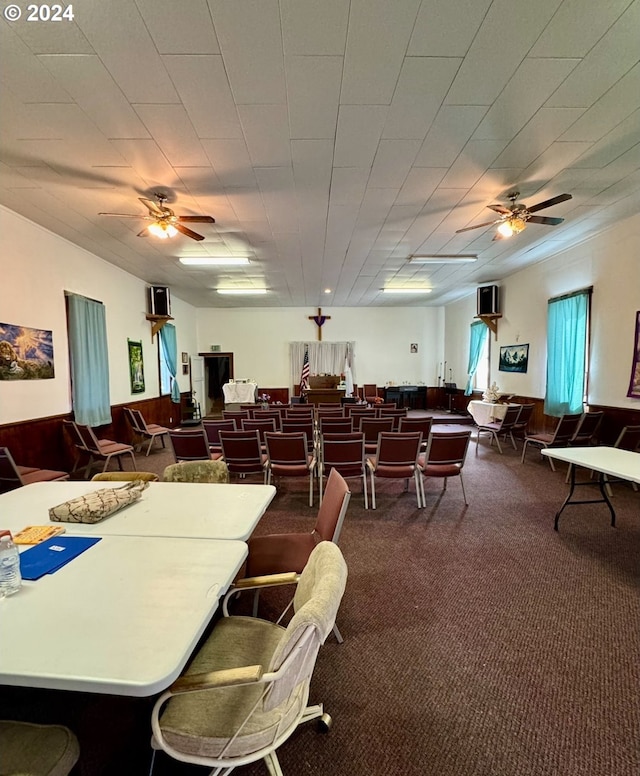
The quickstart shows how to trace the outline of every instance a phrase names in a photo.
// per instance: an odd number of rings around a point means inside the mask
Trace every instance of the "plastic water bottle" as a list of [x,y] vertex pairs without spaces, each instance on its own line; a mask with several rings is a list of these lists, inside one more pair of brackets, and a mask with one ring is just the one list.
[[0,531],[0,598],[14,594],[19,590],[22,584],[22,579],[20,569],[19,552],[17,547],[14,543],[10,531]]

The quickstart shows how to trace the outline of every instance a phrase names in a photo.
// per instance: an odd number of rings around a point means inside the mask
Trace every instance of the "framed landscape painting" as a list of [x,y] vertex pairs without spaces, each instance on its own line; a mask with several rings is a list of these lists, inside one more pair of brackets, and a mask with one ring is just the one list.
[[529,344],[519,345],[504,346],[500,347],[499,366],[499,371],[510,372],[526,373],[528,366],[528,358]]
[[131,390],[132,393],[141,393],[145,391],[144,371],[143,360],[142,342],[128,340],[129,368],[130,372]]

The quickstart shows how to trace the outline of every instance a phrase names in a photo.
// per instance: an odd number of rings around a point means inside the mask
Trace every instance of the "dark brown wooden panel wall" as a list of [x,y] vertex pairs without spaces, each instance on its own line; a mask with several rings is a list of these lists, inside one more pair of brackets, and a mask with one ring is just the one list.
[[[14,459],[20,465],[69,471],[75,459],[73,448],[63,428],[63,420],[72,419],[72,413],[0,425],[0,447],[8,447]],[[169,427],[178,426],[180,422],[180,414],[177,405],[172,405],[169,396],[164,396],[145,400],[129,402],[125,404],[112,406],[112,423],[95,429],[97,436],[127,443],[132,442],[132,434],[123,412],[124,405],[141,410],[147,423],[155,423]]]

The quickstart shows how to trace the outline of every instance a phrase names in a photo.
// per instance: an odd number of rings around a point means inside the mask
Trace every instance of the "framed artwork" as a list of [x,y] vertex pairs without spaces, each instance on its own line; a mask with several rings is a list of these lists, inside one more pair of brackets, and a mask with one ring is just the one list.
[[627,396],[631,398],[640,398],[640,311],[637,310],[635,324],[635,334],[630,381]]
[[54,377],[54,363],[52,337],[52,331],[36,329],[14,324],[0,323],[0,380],[21,380],[50,379]]
[[188,364],[189,360],[189,356],[187,352],[182,352],[181,356],[181,360],[182,364]]
[[413,353],[417,353],[418,351],[418,344],[416,343],[411,343],[410,346],[410,352]]
[[522,345],[500,346],[499,365],[499,371],[509,372],[526,373],[528,366],[528,358],[529,344]]
[[143,357],[142,342],[128,340],[128,351],[131,388],[132,394],[145,392],[144,370]]
[[182,374],[184,375],[188,375],[189,373],[189,368],[188,364],[182,364]]

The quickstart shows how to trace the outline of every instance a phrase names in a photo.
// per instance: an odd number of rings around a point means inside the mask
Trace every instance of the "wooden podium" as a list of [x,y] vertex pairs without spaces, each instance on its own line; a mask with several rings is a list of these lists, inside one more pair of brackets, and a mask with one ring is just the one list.
[[345,395],[346,390],[337,388],[340,381],[339,376],[331,375],[325,375],[321,376],[311,376],[309,379],[309,388],[304,390],[303,393],[307,402],[316,405],[320,403],[333,403],[340,404],[341,400]]

